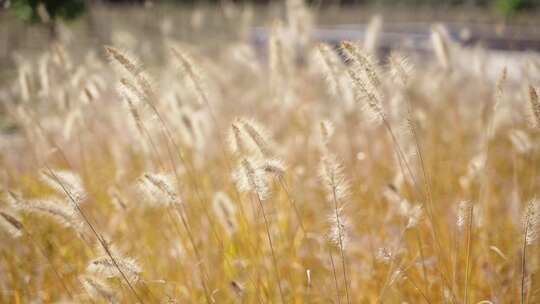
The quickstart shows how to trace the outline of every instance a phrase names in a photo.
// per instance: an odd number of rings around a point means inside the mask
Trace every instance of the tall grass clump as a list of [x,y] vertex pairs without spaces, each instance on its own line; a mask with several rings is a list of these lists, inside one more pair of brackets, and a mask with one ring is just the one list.
[[[264,20],[267,35],[260,45],[250,40],[249,30],[256,25],[256,8],[224,1],[217,9],[194,8],[187,18],[163,18],[156,36],[149,22],[142,33],[113,24],[109,46],[87,47],[82,34],[34,53],[16,52],[13,78],[0,81],[1,122],[0,259],[0,303],[10,303],[539,303],[540,123],[540,56],[535,53],[501,53],[494,57],[490,50],[460,45],[441,24],[434,25],[422,54],[403,47],[381,52],[383,21],[379,15],[370,20],[365,41],[342,41],[334,45],[315,40],[316,9],[302,1],[290,0]],[[134,26],[141,20],[136,10],[123,12]],[[215,30],[217,17],[225,25]],[[503,69],[497,56],[505,56]]]

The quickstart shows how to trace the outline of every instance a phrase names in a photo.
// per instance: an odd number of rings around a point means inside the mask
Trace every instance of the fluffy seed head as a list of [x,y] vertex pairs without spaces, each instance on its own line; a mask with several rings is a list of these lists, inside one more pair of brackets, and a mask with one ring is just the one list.
[[254,158],[243,158],[240,163],[239,167],[233,174],[233,178],[235,179],[237,186],[240,191],[252,192],[258,195],[261,200],[265,200],[269,196],[270,192],[269,186],[267,181],[263,169],[262,171],[263,166],[259,160]]
[[526,212],[525,217],[525,223],[526,233],[525,237],[527,245],[531,245],[537,240],[540,233],[540,202],[537,198],[533,198],[528,203]]
[[63,227],[71,228],[80,233],[83,226],[83,222],[78,214],[75,210],[68,202],[64,202],[53,199],[41,199],[39,200],[31,200],[21,208],[22,211],[28,213],[47,217]]
[[319,169],[319,175],[326,190],[329,201],[333,202],[335,198],[339,202],[346,199],[349,195],[350,186],[343,173],[343,168],[335,155],[328,153],[322,157],[321,163]]
[[461,201],[459,204],[458,208],[457,221],[457,226],[461,229],[463,229],[466,225],[470,218],[472,209],[472,203],[469,201]]
[[88,272],[94,274],[103,276],[107,278],[118,277],[116,278],[121,278],[122,275],[121,272],[131,281],[138,281],[142,272],[141,268],[133,259],[124,257],[117,255],[113,255],[112,258],[107,255],[95,259],[89,262],[87,269]]
[[65,197],[69,200],[73,199],[75,203],[80,204],[86,199],[87,195],[81,179],[79,175],[71,171],[63,170],[42,170],[41,175],[42,180],[50,187],[54,189],[58,194]]
[[407,85],[409,81],[410,75],[412,71],[412,67],[407,58],[400,54],[396,52],[392,52],[388,58],[390,65],[390,74],[393,79],[402,85]]
[[180,203],[179,197],[175,189],[174,184],[171,179],[168,175],[162,174],[144,173],[138,180],[138,184],[139,188],[145,195],[147,200],[154,206],[158,207],[163,205]]
[[120,51],[120,50],[110,46],[105,46],[105,50],[107,54],[112,61],[116,62],[122,67],[129,73],[134,76],[140,75],[143,71],[138,64],[136,59],[132,58],[124,52]]
[[381,92],[379,89],[381,83],[378,76],[371,59],[362,53],[358,46],[350,42],[342,42],[342,50],[351,63],[346,70],[354,86],[354,93],[356,101],[365,105],[363,108],[366,116],[374,122],[381,122],[386,118],[381,103]]
[[255,147],[257,148],[259,153],[264,157],[272,157],[273,153],[272,150],[272,146],[270,142],[270,138],[266,129],[259,124],[255,120],[242,118],[240,121],[242,126],[246,133],[253,142]]
[[381,81],[378,75],[375,59],[365,51],[364,51],[356,44],[352,42],[348,41],[344,41],[341,43],[341,47],[347,59],[350,63],[351,69],[359,73],[363,73],[368,83],[375,89],[379,88],[381,84]]
[[272,174],[278,176],[283,176],[285,173],[286,168],[285,163],[280,159],[274,158],[272,159],[265,159],[262,164],[263,168],[262,169],[267,173]]
[[116,48],[107,46],[105,48],[107,54],[111,60],[111,62],[116,63],[127,72],[127,74],[135,81],[137,90],[141,93],[145,101],[149,103],[155,101],[155,94],[153,90],[151,82],[140,65],[137,62],[137,60]]
[[331,212],[328,217],[328,220],[330,224],[330,230],[328,234],[328,238],[331,243],[338,247],[341,247],[341,249],[345,250],[350,240],[349,236],[350,224],[348,219],[342,214],[343,210],[338,208],[337,215],[335,211]]

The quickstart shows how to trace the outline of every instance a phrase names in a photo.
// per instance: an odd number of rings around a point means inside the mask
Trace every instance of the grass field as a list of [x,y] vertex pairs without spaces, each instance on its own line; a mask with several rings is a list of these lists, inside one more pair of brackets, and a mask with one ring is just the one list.
[[[1,116],[0,303],[522,303],[540,303],[539,263],[540,195],[540,58],[536,53],[520,54],[519,62],[509,57],[494,76],[488,50],[465,48],[451,40],[442,25],[433,25],[431,37],[433,56],[422,57],[396,50],[389,56],[376,56],[377,26],[370,27],[366,41],[343,42],[336,48],[311,39],[309,33],[317,22],[316,14],[297,0],[286,1],[284,19],[270,22],[271,34],[263,59],[248,41],[249,26],[261,24],[252,10],[232,6],[213,13],[228,16],[227,28],[191,12],[180,28],[174,19],[163,18],[155,35],[113,26],[106,45],[59,42],[14,53],[15,70],[6,71],[0,88]],[[216,31],[197,31],[207,25]]]

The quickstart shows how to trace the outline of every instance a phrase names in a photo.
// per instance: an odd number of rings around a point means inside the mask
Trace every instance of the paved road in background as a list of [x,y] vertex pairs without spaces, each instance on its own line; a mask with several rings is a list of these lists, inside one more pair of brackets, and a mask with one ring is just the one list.
[[[501,25],[479,24],[448,23],[444,25],[453,40],[467,46],[481,45],[487,49],[514,51],[533,51],[540,52],[540,28],[523,26],[515,27],[506,27]],[[406,23],[384,23],[378,39],[378,47],[383,51],[397,48],[420,52],[430,52],[430,36],[432,24],[428,23],[421,23],[410,22]],[[348,24],[344,25],[315,28],[313,35],[313,39],[336,45],[342,40],[363,41],[367,30],[367,24]],[[265,45],[269,35],[269,29],[260,27],[252,29],[252,42],[258,47]]]

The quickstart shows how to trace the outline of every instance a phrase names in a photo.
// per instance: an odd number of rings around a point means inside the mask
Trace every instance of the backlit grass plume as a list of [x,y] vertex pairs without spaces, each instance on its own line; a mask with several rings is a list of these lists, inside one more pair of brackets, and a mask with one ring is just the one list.
[[65,196],[68,200],[70,196],[79,204],[85,201],[87,195],[85,190],[81,179],[78,175],[73,172],[64,170],[56,170],[52,171],[48,170],[43,170],[41,173],[42,180],[49,186],[55,190],[60,196]]
[[374,121],[379,122],[385,119],[385,114],[382,107],[380,85],[381,83],[374,65],[371,59],[361,50],[359,46],[351,42],[344,41],[341,45],[343,51],[350,63],[347,72],[354,86],[355,100],[364,106],[363,107],[364,111],[371,120]]
[[114,254],[113,258],[106,255],[92,260],[88,263],[87,270],[90,273],[107,278],[111,278],[116,277],[120,278],[122,275],[120,271],[124,273],[127,277],[130,282],[136,282],[140,277],[142,271],[140,267],[135,260]]
[[[329,237],[331,242],[338,247],[341,256],[342,272],[346,292],[347,302],[350,303],[351,301],[349,293],[349,281],[347,273],[347,260],[345,251],[348,240],[348,231],[346,227],[348,222],[342,213],[344,205],[350,194],[349,190],[350,186],[343,173],[343,168],[336,156],[331,153],[328,149],[323,149],[322,152],[319,174],[327,196],[327,200],[331,205],[333,210],[330,214],[330,228]],[[325,127],[325,123],[321,123],[322,136],[327,142],[330,134]]]
[[244,192],[250,192],[254,194],[259,198],[263,200],[267,199],[270,195],[270,188],[267,179],[265,175],[264,168],[260,160],[256,158],[242,158],[237,169],[233,174],[237,186],[239,191]]

